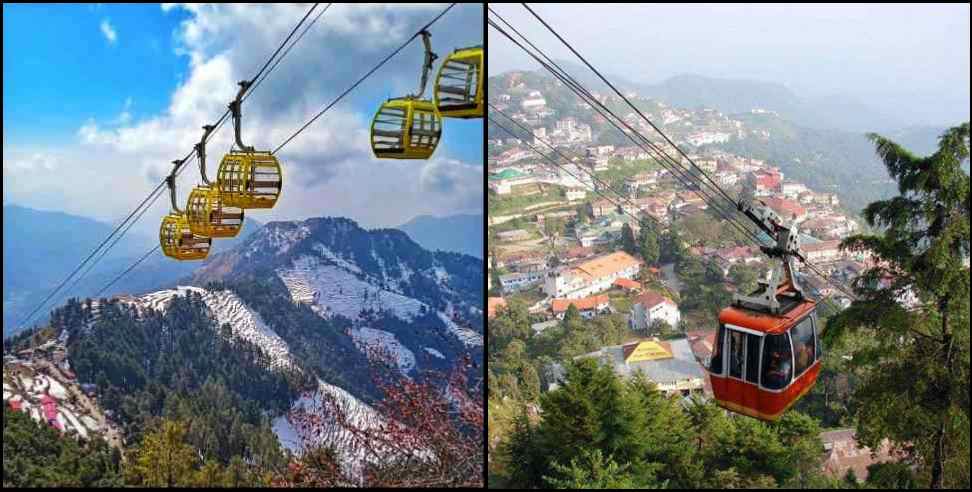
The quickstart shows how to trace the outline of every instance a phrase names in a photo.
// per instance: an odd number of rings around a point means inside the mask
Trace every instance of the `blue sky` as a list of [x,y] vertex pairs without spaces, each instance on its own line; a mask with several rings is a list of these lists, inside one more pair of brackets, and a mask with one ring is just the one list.
[[[113,222],[125,216],[168,169],[168,162],[187,154],[203,123],[214,123],[235,91],[234,81],[250,78],[311,5],[161,6],[157,4],[3,5],[4,71],[3,114],[4,135],[4,201],[42,209],[60,210]],[[367,151],[366,127],[379,103],[388,97],[415,89],[422,54],[419,42],[411,45],[280,153],[291,179],[278,208],[257,220],[290,220],[323,215],[346,215],[370,227],[397,225],[419,214],[445,215],[482,211],[482,120],[445,120],[443,141],[431,161],[377,161]],[[244,106],[244,138],[263,148],[277,144],[445,6],[368,6],[334,5]],[[482,12],[476,5],[458,5],[432,28],[433,47],[442,60],[453,48],[482,43]],[[210,150],[210,175],[231,134],[224,130]],[[197,178],[180,176],[182,198]],[[77,182],[92,183],[94,189],[78,188]],[[143,227],[148,233],[158,225]]]
[[[98,7],[90,5],[3,4],[3,122],[7,138],[22,143],[55,143],[73,140],[80,122],[90,117],[108,119],[121,113],[127,96],[138,103],[131,113],[154,114],[164,109],[170,94],[187,70],[188,58],[174,55],[173,31],[188,15],[180,10],[164,14],[157,4],[136,4]],[[116,41],[110,42],[100,29],[103,21],[116,32]]]

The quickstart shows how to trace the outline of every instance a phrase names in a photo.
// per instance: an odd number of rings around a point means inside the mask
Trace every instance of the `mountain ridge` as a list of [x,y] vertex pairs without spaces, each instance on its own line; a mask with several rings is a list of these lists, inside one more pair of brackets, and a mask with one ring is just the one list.
[[458,214],[440,217],[427,215],[418,215],[407,222],[396,227],[407,234],[416,242],[428,250],[436,250],[458,252],[482,259],[484,243],[483,229],[485,223],[483,214]]

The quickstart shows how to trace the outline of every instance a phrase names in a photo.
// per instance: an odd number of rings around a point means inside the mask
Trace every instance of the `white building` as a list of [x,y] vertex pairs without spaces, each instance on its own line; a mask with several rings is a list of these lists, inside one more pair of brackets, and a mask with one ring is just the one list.
[[633,330],[645,332],[649,329],[654,322],[658,320],[664,321],[671,327],[677,327],[680,320],[680,313],[677,305],[669,299],[653,291],[648,291],[636,297],[631,309],[631,326]]
[[524,110],[537,111],[544,109],[546,106],[546,102],[542,94],[538,91],[532,91],[526,99],[521,102],[521,106]]
[[566,190],[566,199],[569,201],[579,200],[583,200],[586,196],[586,191],[582,188],[572,188]]
[[532,272],[512,273],[500,276],[500,281],[504,292],[513,292],[541,283],[546,275],[547,270],[537,270]]
[[699,133],[694,133],[686,137],[687,142],[695,146],[699,146],[714,143],[724,143],[729,141],[731,135],[729,133],[719,132],[697,132]]
[[784,182],[781,186],[781,190],[782,194],[788,198],[797,198],[800,194],[808,191],[807,187],[801,183],[795,182]]
[[594,258],[580,263],[574,266],[551,271],[547,274],[544,284],[544,292],[549,296],[557,298],[576,299],[590,296],[609,289],[617,278],[626,278],[631,279],[637,276],[643,263],[636,258],[624,252],[615,252],[610,254]]

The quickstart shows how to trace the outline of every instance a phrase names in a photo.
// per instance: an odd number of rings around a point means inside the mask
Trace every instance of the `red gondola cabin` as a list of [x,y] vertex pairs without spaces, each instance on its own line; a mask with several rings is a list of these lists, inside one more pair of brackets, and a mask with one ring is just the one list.
[[820,329],[815,310],[816,302],[808,299],[786,300],[781,298],[782,309],[779,315],[747,309],[736,305],[723,309],[719,316],[719,330],[708,370],[715,399],[719,405],[731,411],[771,422],[777,419],[815,384],[819,372],[821,355]]

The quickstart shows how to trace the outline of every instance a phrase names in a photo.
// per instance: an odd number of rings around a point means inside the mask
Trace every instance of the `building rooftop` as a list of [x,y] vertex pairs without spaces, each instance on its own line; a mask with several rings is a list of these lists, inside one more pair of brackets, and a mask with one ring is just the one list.
[[[666,342],[650,341],[655,345],[641,345],[646,341],[641,341],[623,345],[605,347],[598,351],[583,355],[578,357],[597,357],[607,363],[611,364],[617,374],[623,377],[629,377],[640,371],[650,380],[659,384],[673,384],[681,381],[698,379],[705,380],[705,373],[702,367],[695,359],[687,339],[677,339]],[[663,352],[671,354],[668,358],[662,356]],[[642,349],[640,357],[638,349]]]
[[641,288],[641,284],[637,281],[625,278],[619,278],[614,280],[613,285],[620,288],[627,290],[636,290]]
[[582,271],[594,278],[598,278],[613,275],[629,268],[634,267],[640,267],[642,262],[624,251],[620,251],[589,260],[579,264],[575,268]]
[[575,305],[579,311],[595,309],[599,306],[609,303],[609,295],[597,295],[578,299],[553,299],[551,303],[553,312],[558,314],[561,313],[566,312],[570,305]]
[[801,247],[805,253],[822,251],[838,249],[841,241],[839,240],[826,240],[824,241],[820,241],[816,243],[805,244],[801,245]]
[[633,303],[642,305],[647,309],[649,309],[663,303],[668,303],[674,305],[676,304],[671,300],[654,291],[648,290],[634,298]]
[[498,173],[489,176],[489,180],[497,181],[500,180],[512,179],[522,177],[525,175],[518,170],[514,169],[505,169]]
[[876,453],[872,454],[869,447],[858,447],[854,429],[844,429],[820,433],[820,438],[824,445],[825,450],[823,468],[826,473],[839,478],[845,476],[848,470],[853,469],[856,476],[861,481],[866,480],[868,473],[867,467],[872,464],[889,461],[893,459],[889,443],[886,439]]

